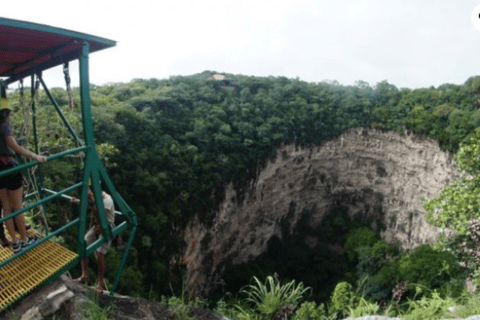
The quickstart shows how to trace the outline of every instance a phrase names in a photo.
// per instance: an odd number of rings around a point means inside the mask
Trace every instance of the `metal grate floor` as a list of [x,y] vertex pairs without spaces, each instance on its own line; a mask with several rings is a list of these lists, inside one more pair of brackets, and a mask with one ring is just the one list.
[[[0,310],[2,310],[28,293],[35,288],[43,283],[56,273],[69,264],[77,257],[77,254],[51,241],[46,242],[31,250],[0,269]],[[9,257],[13,255],[12,249],[0,247],[0,261],[4,261]],[[40,234],[33,230],[26,231],[31,236],[35,235],[40,239]],[[7,231],[6,233],[8,239],[11,240]]]

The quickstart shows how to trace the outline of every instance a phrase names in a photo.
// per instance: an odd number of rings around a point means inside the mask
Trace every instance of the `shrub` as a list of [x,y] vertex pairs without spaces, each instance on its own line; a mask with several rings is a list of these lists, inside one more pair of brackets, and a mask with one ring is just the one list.
[[451,310],[449,318],[460,318],[464,319],[476,315],[480,314],[480,297],[475,293],[466,288],[465,287],[460,296],[456,300],[457,304],[455,305],[453,310]]
[[375,273],[379,271],[385,264],[393,261],[395,256],[400,252],[395,244],[389,244],[384,241],[386,240],[378,240],[372,247],[368,246],[360,247],[356,249],[356,253],[358,258],[358,262],[356,268],[358,277],[361,278],[364,274],[370,275]]
[[353,318],[357,318],[362,317],[368,315],[376,315],[380,307],[377,304],[368,302],[364,298],[360,298],[360,300],[358,304],[355,308],[348,307],[349,312],[348,310],[349,317]]
[[[438,292],[437,293],[435,289],[432,294],[432,298],[423,297],[419,300],[415,300],[415,299],[408,301],[409,308],[406,313],[401,317],[408,320],[425,319],[441,319],[447,312],[450,306],[454,305],[454,300],[450,298],[444,299],[441,298]],[[417,293],[420,292],[417,288]]]
[[355,250],[358,256],[358,262],[356,268],[358,277],[360,278],[364,275],[369,275],[374,273],[378,271],[379,267],[378,260],[373,254],[372,247],[364,246],[365,247],[360,247]]
[[372,246],[372,248],[373,256],[378,260],[380,264],[389,263],[393,261],[396,256],[400,255],[403,251],[403,250],[398,244],[394,243],[388,243],[384,240],[382,239],[378,241]]
[[389,264],[384,265],[377,274],[379,281],[386,283],[392,286],[392,289],[400,280],[399,268],[401,257],[402,256],[398,256]]
[[396,284],[398,281],[398,265],[391,266],[396,256],[399,252],[397,245],[388,243],[384,240],[378,240],[372,247],[366,246],[357,248],[356,251],[358,255],[358,262],[356,268],[356,274],[358,279],[366,278],[363,284],[363,290],[360,292],[365,299],[369,300],[371,299],[378,303],[382,301],[386,302],[389,300],[393,286],[392,284]]
[[174,312],[174,319],[177,320],[192,320],[194,319],[192,315],[191,316],[190,305],[185,301],[184,296],[184,292],[182,292],[182,296],[180,297],[173,296],[168,298],[165,301],[165,297],[162,297],[162,303],[167,303],[170,311]]
[[386,302],[390,300],[391,293],[393,287],[387,283],[382,281],[381,276],[377,274],[368,278],[365,282],[363,288],[362,296],[368,300],[372,300],[378,303],[382,301]]
[[298,310],[296,311],[294,319],[297,320],[325,320],[325,309],[324,304],[319,305],[318,308],[315,302],[304,302]]
[[216,306],[214,310],[214,312],[226,318],[233,318],[235,317],[235,313],[238,309],[237,307],[235,310],[235,305],[237,305],[241,304],[241,300],[236,298],[230,298],[227,302],[223,296],[221,299],[217,301]]
[[378,240],[372,247],[372,252],[375,257],[379,258],[385,256],[387,249],[387,244],[385,240],[381,239],[382,240]]
[[336,313],[340,313],[340,317],[341,316],[345,317],[347,313],[347,308],[352,304],[353,304],[356,299],[356,295],[352,291],[352,285],[346,282],[339,282],[335,288],[331,298],[331,304],[329,310],[330,314]]
[[274,315],[279,311],[281,306],[282,306],[282,301],[281,297],[272,292],[267,292],[264,297],[263,295],[262,303],[258,304],[258,308],[261,314],[263,314],[269,316]]
[[441,285],[439,292],[441,292],[442,296],[446,296],[454,298],[457,298],[461,296],[463,292],[466,288],[464,280],[456,278],[454,278],[449,281]]
[[277,277],[268,276],[264,285],[255,277],[253,277],[255,284],[246,286],[239,291],[247,296],[246,301],[253,304],[262,317],[269,318],[276,315],[280,311],[281,307],[291,305],[296,308],[307,291],[312,289],[308,287],[305,287],[301,281],[296,287],[295,280],[282,285]]
[[443,251],[436,251],[428,245],[420,245],[413,250],[409,255],[403,257],[399,262],[398,270],[401,280],[406,280],[412,283],[417,283],[431,289],[440,288],[442,284],[448,282],[453,278],[457,276],[465,269],[459,265],[452,253]]
[[346,240],[344,245],[344,249],[350,262],[353,263],[358,255],[356,250],[361,247],[367,246],[371,247],[380,239],[376,233],[365,227],[361,228],[356,229],[349,233]]

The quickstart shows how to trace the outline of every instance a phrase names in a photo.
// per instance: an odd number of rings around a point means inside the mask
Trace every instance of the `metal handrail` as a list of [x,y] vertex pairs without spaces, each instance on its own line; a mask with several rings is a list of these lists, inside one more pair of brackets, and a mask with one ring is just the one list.
[[[36,161],[30,161],[24,164],[19,165],[13,168],[8,169],[3,171],[0,171],[0,178],[10,174],[15,173],[21,170],[29,168],[33,166],[38,165],[41,163],[39,162],[35,160]],[[72,154],[81,152],[87,150],[88,148],[87,146],[83,146],[78,148],[77,148],[58,153],[47,157],[47,160],[54,160],[65,157],[66,156]]]
[[[55,194],[42,199],[29,206],[20,209],[4,217],[0,218],[0,223],[15,217],[22,213],[32,209],[36,207],[52,200],[64,194],[74,190],[82,186],[84,184],[81,182],[77,184],[67,188]],[[24,169],[41,164],[37,161],[30,161],[30,162],[23,164],[17,166],[0,172],[0,177],[17,172]],[[86,145],[81,147],[77,148],[58,153],[47,157],[47,160],[54,160],[62,158],[68,155],[81,152],[87,150],[88,148]],[[33,196],[30,193],[29,197]]]
[[[42,190],[51,194],[58,194],[58,192],[45,188],[42,189]],[[62,198],[70,201],[73,197],[62,194],[61,197]],[[115,210],[114,213],[117,215],[123,215],[123,213],[119,211]],[[32,197],[34,196],[30,194],[26,197]]]
[[52,200],[59,197],[65,193],[67,193],[76,189],[82,186],[84,182],[79,182],[81,183],[76,184],[65,189],[55,194],[42,199],[29,206],[25,207],[10,214],[5,217],[1,218],[0,219],[0,223],[13,218],[22,213],[32,209],[42,204]]

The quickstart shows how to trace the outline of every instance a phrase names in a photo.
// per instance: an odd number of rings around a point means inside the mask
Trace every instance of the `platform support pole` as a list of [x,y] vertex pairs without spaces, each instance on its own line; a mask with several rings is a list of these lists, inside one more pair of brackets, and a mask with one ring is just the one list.
[[113,296],[117,287],[126,262],[126,259],[128,256],[129,251],[133,242],[134,237],[136,230],[136,225],[131,229],[128,241],[119,266],[117,270],[114,282],[112,287],[110,291],[110,295]]

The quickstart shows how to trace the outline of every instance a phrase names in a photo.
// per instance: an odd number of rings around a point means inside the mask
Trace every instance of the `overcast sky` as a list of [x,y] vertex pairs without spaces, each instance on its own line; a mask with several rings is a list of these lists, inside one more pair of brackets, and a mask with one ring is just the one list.
[[[372,86],[384,80],[400,88],[436,87],[445,83],[463,84],[470,76],[480,75],[480,33],[472,23],[472,12],[480,0],[372,0],[366,1],[352,0],[239,0],[235,1],[215,0],[159,0],[113,1],[97,0],[67,1],[46,0],[38,1],[2,1],[0,17],[35,22],[94,35],[117,41],[118,46],[90,55],[90,82],[99,85],[111,82],[128,82],[135,78],[167,78],[173,75],[191,75],[206,70],[256,76],[284,76],[312,82],[334,79],[344,85],[352,85],[358,80],[366,81]],[[64,86],[62,70],[58,67],[44,74],[49,87]],[[78,64],[74,64],[72,79],[78,87]]]

